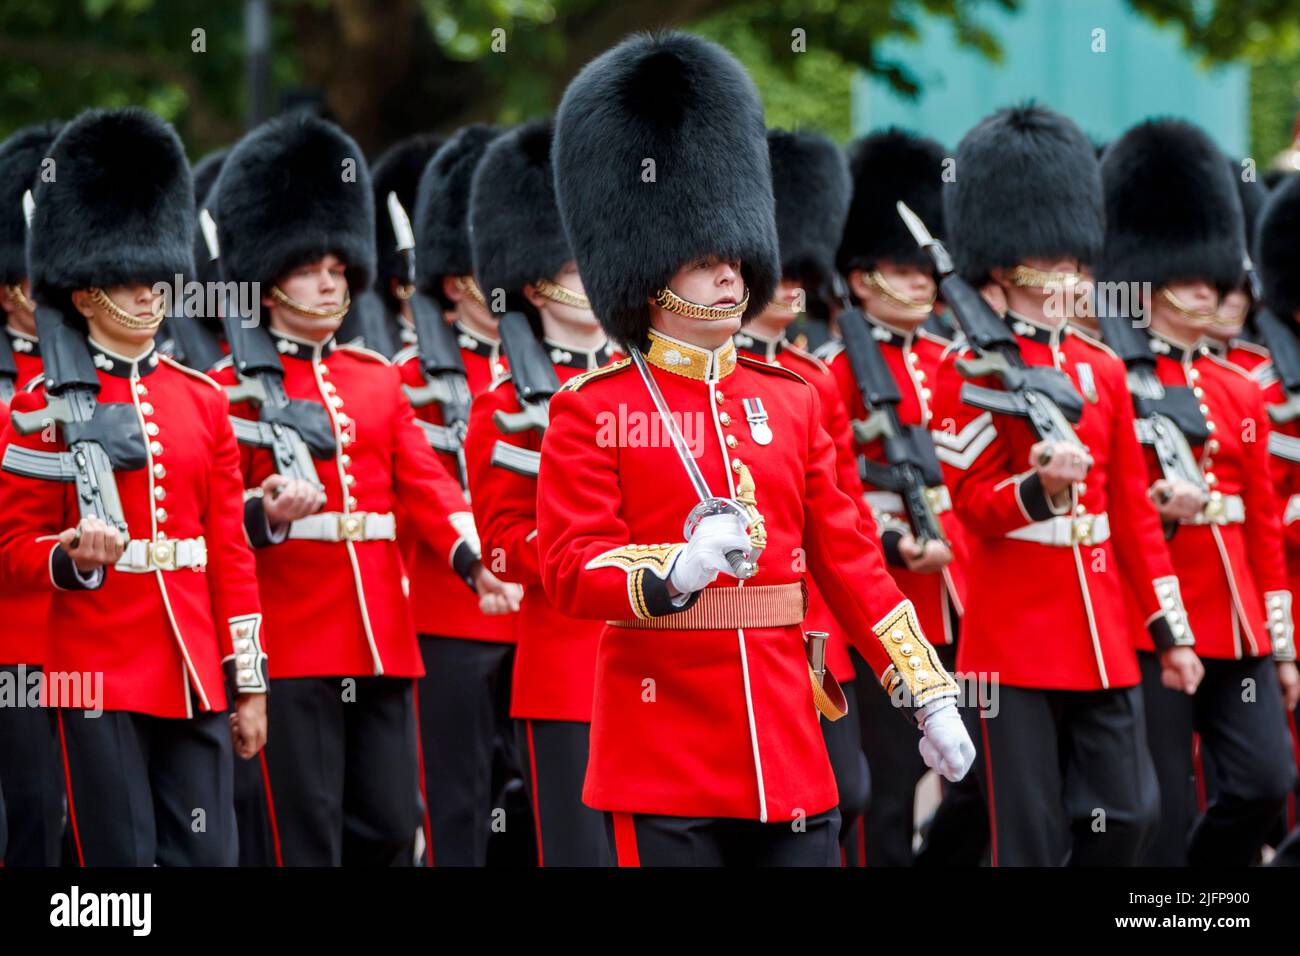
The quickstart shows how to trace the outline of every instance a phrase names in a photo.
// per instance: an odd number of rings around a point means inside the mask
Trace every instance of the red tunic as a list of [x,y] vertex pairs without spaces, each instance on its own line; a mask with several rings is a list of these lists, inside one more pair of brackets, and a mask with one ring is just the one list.
[[[1194,451],[1212,491],[1244,503],[1244,523],[1180,525],[1168,545],[1180,583],[1198,653],[1201,657],[1238,659],[1268,654],[1271,646],[1265,606],[1266,594],[1289,593],[1276,492],[1270,477],[1271,464],[1267,450],[1269,423],[1261,390],[1249,373],[1206,347],[1186,349],[1153,335],[1150,343],[1157,356],[1157,375],[1163,383],[1193,389],[1213,430],[1209,440]],[[1148,451],[1148,479],[1154,482],[1161,474],[1153,452]]]
[[[487,566],[501,578],[525,586],[519,614],[512,616],[517,644],[512,683],[511,716],[516,718],[589,722],[591,718],[597,642],[603,629],[603,622],[563,615],[549,602],[541,583],[537,539],[537,479],[492,463],[492,452],[498,441],[532,452],[540,452],[543,437],[534,430],[504,436],[493,422],[494,412],[516,413],[522,409],[508,372],[474,402],[466,449],[476,521]],[[547,344],[558,377],[562,383],[609,362],[613,352],[605,348],[589,352]]]
[[[963,529],[952,507],[938,516],[954,555],[954,561],[936,574],[921,574],[892,564],[888,567],[903,592],[913,601],[925,632],[937,644],[953,644],[956,638],[952,615],[963,615],[966,598],[966,552]],[[935,381],[947,341],[923,329],[908,334],[890,328],[869,317],[883,356],[899,386],[902,399],[897,411],[903,425],[934,425],[931,383]],[[842,342],[824,352],[852,418],[865,420],[867,413]],[[906,527],[907,517],[895,504],[878,509],[877,520],[882,527]],[[881,440],[856,447],[858,452],[879,463],[885,463]],[[882,500],[879,489],[864,486],[869,499]],[[939,426],[939,441],[946,434]]]
[[[253,559],[244,536],[242,486],[226,396],[210,379],[153,352],[135,362],[95,348],[101,386],[99,402],[131,404],[147,437],[148,458],[144,468],[116,473],[116,482],[131,538],[152,543],[202,537],[206,544],[207,568],[135,573],[106,569],[100,586],[87,591],[72,574],[72,566],[53,538],[80,519],[72,485],[21,477],[0,469],[0,542],[3,577],[26,589],[54,589],[46,629],[46,673],[103,674],[102,708],[169,717],[193,716],[191,695],[201,711],[223,710],[227,703],[221,662],[234,656],[232,630],[241,622],[260,629],[261,611]],[[9,426],[3,441],[46,452],[64,447],[44,442],[40,433],[20,437]],[[15,397],[15,411],[44,407],[44,392],[40,387]]]
[[[817,390],[822,412],[822,424],[832,439],[836,454],[836,473],[839,486],[859,504],[859,515],[865,535],[873,541],[877,540],[877,528],[863,494],[848,415],[830,371],[824,362],[785,339],[767,340],[747,328],[734,337],[741,352],[773,365],[790,369],[802,377]],[[827,666],[841,683],[856,677],[846,635],[808,572],[804,578],[808,584],[808,610],[804,625],[807,631],[825,631],[829,636],[827,646]]]
[[[43,664],[46,622],[49,611],[50,595],[45,589],[24,589],[7,586],[0,590],[0,619],[6,623],[0,630],[0,664],[19,664],[38,665]],[[3,333],[9,337],[17,371],[16,384],[20,390],[43,372],[37,338],[7,327]],[[0,417],[0,432],[8,420],[7,407]]]
[[[410,582],[409,591],[415,627],[420,634],[508,643],[515,640],[515,615],[488,615],[481,612],[477,594],[466,587],[442,554],[438,553],[416,533],[408,533],[408,521],[399,520],[399,539]],[[493,379],[506,369],[499,342],[482,338],[457,326],[468,389],[475,400],[486,391]],[[420,386],[426,382],[415,348],[398,352],[394,359],[405,385]],[[444,423],[439,405],[427,405],[415,410],[416,417],[439,426]],[[454,455],[439,453],[440,458],[450,473],[459,477],[459,463]]]
[[[552,400],[541,465],[538,512],[542,579],[548,595],[561,613],[613,621],[664,618],[664,630],[607,626],[599,644],[585,802],[598,810],[780,821],[827,810],[837,804],[836,786],[821,733],[799,624],[719,629],[673,629],[666,577],[683,543],[683,522],[698,500],[639,374],[626,360],[574,380]],[[654,334],[648,356],[655,377],[713,494],[734,497],[741,462],[750,470],[768,539],[756,574],[743,584],[724,574],[702,592],[801,583],[805,565],[874,671],[891,681],[901,675],[917,703],[958,692],[919,633],[911,607],[885,570],[880,552],[859,529],[859,506],[838,487],[834,447],[822,425],[817,392],[795,373],[736,355],[731,342],[712,352]],[[747,424],[744,400],[762,402],[772,439]]]
[[[1112,351],[1068,328],[1053,328],[1012,315],[1007,316],[1028,365],[1053,365],[1067,374],[1084,397],[1083,415],[1075,430],[1095,461],[1085,481],[1071,489],[1068,513],[1078,515],[1073,527],[1082,532],[1089,516],[1108,515],[1110,538],[1058,546],[1010,536],[1044,530],[1043,521],[1056,517],[1029,463],[1029,449],[1038,440],[1027,420],[992,414],[962,403],[956,359],[970,355],[968,348],[955,346],[945,354],[937,376],[933,420],[944,424],[943,464],[957,513],[967,534],[969,591],[957,661],[959,672],[996,674],[1007,685],[1043,689],[1088,690],[1136,686],[1139,676],[1123,591],[1132,586],[1144,621],[1163,616],[1154,583],[1174,578],[1158,516],[1148,497],[1145,463],[1135,435],[1125,367]],[[992,378],[976,383],[999,388]]]
[[[474,546],[451,522],[469,523],[460,487],[427,444],[401,388],[398,370],[380,355],[355,347],[305,341],[275,334],[285,370],[284,385],[288,397],[316,402],[327,410],[337,440],[335,457],[314,462],[327,499],[322,512],[392,514],[400,500],[414,527],[445,560],[464,570],[473,561]],[[396,540],[326,541],[292,538],[256,549],[258,577],[265,601],[268,626],[279,642],[269,664],[271,678],[362,675],[419,676],[424,673],[409,606],[402,589],[402,564]],[[242,466],[245,487],[256,490],[273,469],[270,451],[243,449]],[[234,369],[226,362],[214,373],[224,385],[235,382]],[[249,419],[255,417],[252,409],[240,406],[234,412]],[[259,508],[252,520],[265,524]]]

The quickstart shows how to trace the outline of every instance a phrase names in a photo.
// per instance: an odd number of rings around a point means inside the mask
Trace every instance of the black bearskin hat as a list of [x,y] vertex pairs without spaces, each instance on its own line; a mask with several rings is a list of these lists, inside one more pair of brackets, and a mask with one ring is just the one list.
[[[225,160],[229,153],[229,149],[219,149],[208,154],[193,167],[193,184],[196,207],[199,212],[205,209],[215,218],[215,184]],[[220,281],[219,262],[214,262],[200,224],[196,219],[193,244],[195,264],[194,279],[201,283]]]
[[898,213],[895,202],[902,200],[919,216],[934,237],[944,237],[943,180],[944,149],[938,142],[897,129],[888,129],[860,139],[849,147],[849,168],[852,179],[852,199],[837,257],[838,268],[845,274],[855,268],[869,269],[882,259],[929,268],[931,264],[927,255],[917,244]]
[[0,284],[10,285],[20,282],[27,274],[26,247],[27,226],[23,205],[23,194],[29,190],[35,191],[42,164],[61,128],[61,124],[51,122],[30,126],[15,132],[0,145]]
[[775,292],[780,270],[769,157],[761,103],[751,79],[734,57],[717,45],[686,33],[634,34],[587,65],[568,86],[558,112],[553,156],[559,209],[592,307],[613,340],[639,346],[649,326],[649,301],[685,263],[707,254],[740,260],[749,298],[746,318],[764,311]]
[[413,219],[416,241],[416,282],[421,291],[440,294],[442,277],[473,274],[473,258],[468,231],[468,216],[473,173],[487,146],[502,133],[499,127],[483,124],[472,124],[458,130],[430,159],[420,175]]
[[66,308],[66,294],[82,288],[135,284],[172,283],[177,275],[188,276],[193,267],[191,242],[195,215],[190,170],[181,142],[170,125],[144,109],[89,110],[65,126],[49,149],[55,177],[38,183],[34,193],[35,207],[27,248],[28,273],[37,302]]
[[1200,128],[1179,119],[1156,119],[1137,124],[1109,146],[1101,163],[1106,217],[1105,243],[1102,256],[1094,265],[1098,281],[1149,282],[1154,289],[1180,279],[1205,279],[1223,290],[1234,288],[1241,282],[1245,237],[1241,204],[1226,157]]
[[813,296],[827,283],[834,268],[835,252],[848,210],[851,186],[847,165],[842,151],[825,136],[810,132],[790,132],[774,129],[767,132],[782,277],[801,281],[810,286],[807,290]]
[[333,253],[346,263],[350,292],[354,297],[368,287],[375,273],[374,204],[369,172],[363,153],[354,140],[333,123],[298,111],[269,121],[249,132],[228,154],[215,184],[215,208],[210,210],[217,222],[222,274],[227,280],[261,283],[266,290],[290,270]]
[[1100,254],[1104,230],[1100,174],[1094,146],[1073,121],[1046,108],[1032,104],[1001,109],[981,121],[964,136],[956,152],[955,182],[944,190],[945,228],[957,270],[972,283],[983,285],[994,267],[1010,268],[1029,258],[1068,255],[1089,264]]
[[1295,315],[1300,309],[1300,270],[1296,267],[1300,259],[1300,176],[1287,176],[1270,194],[1261,215],[1255,238],[1256,265],[1264,288],[1264,303],[1277,317],[1294,322]]

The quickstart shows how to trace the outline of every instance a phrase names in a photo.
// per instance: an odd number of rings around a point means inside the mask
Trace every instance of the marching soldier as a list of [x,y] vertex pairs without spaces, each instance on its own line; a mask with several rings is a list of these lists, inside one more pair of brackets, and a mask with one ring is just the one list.
[[[1221,296],[1215,320],[1205,327],[1206,344],[1218,351],[1230,362],[1246,371],[1262,388],[1267,388],[1273,378],[1267,348],[1256,340],[1253,319],[1254,310],[1258,304],[1253,301],[1248,282],[1243,278],[1239,284]],[[1266,188],[1256,180],[1244,178],[1241,166],[1230,160],[1227,164],[1235,183],[1243,214],[1246,246],[1248,251],[1254,249],[1257,221],[1268,196]]]
[[[1255,245],[1260,279],[1263,285],[1264,299],[1258,306],[1268,309],[1295,334],[1300,334],[1300,286],[1295,277],[1295,255],[1300,246],[1300,178],[1289,177],[1271,194],[1261,214]],[[1289,588],[1293,596],[1300,585],[1300,465],[1274,456],[1272,476],[1278,491]],[[1278,850],[1278,861],[1300,866],[1300,829],[1295,829],[1293,813],[1286,822],[1292,827],[1291,836]],[[1265,387],[1264,399],[1267,406],[1281,406],[1290,398],[1277,375],[1273,375]],[[1300,428],[1294,420],[1277,426],[1277,430],[1291,437],[1300,435]],[[1288,714],[1293,740],[1296,735],[1295,709]]]
[[[494,779],[504,764],[514,776],[513,732],[509,721],[510,681],[515,625],[512,615],[519,610],[521,590],[517,584],[497,581],[489,559],[483,575],[494,584],[477,605],[443,597],[447,590],[445,561],[427,546],[416,544],[411,572],[413,602],[420,649],[426,672],[418,689],[428,840],[434,865],[481,866],[486,863],[493,810],[502,804]],[[454,328],[469,396],[477,399],[506,368],[496,323],[475,281],[468,229],[468,211],[473,173],[488,144],[501,133],[497,128],[476,123],[458,131],[432,155],[419,174],[415,196],[416,294],[428,296]],[[418,349],[397,356],[404,382],[413,388],[426,384]],[[437,426],[451,425],[445,410],[431,403],[418,410],[421,418]],[[442,459],[459,474],[464,468],[456,455],[447,453]]]
[[[1099,282],[1149,288],[1150,347],[1156,356],[1156,374],[1164,384],[1192,389],[1209,436],[1195,449],[1200,481],[1164,478],[1153,452],[1148,458],[1152,500],[1173,533],[1167,545],[1186,600],[1189,623],[1205,673],[1193,698],[1163,685],[1151,644],[1140,645],[1150,741],[1164,798],[1161,830],[1147,860],[1159,864],[1244,865],[1251,863],[1295,780],[1281,700],[1292,710],[1300,690],[1294,659],[1292,609],[1267,449],[1268,419],[1260,389],[1245,374],[1202,343],[1206,328],[1217,319],[1218,297],[1242,283],[1243,231],[1241,205],[1220,152],[1202,131],[1182,121],[1160,120],[1137,125],[1109,147],[1102,163],[1107,242],[1095,269]],[[1191,770],[1193,728],[1213,765],[1217,791],[1193,827],[1185,797]],[[1242,695],[1245,685],[1254,684],[1255,694]]]
[[[5,403],[0,423],[7,422],[8,399],[42,371],[26,258],[26,223],[22,196],[36,187],[41,166],[60,127],[52,123],[22,129],[0,145],[0,304],[6,319],[0,343],[0,402]],[[0,782],[7,798],[8,846],[0,859],[7,866],[46,866],[58,863],[62,825],[62,798],[56,746],[49,713],[37,707],[0,707]],[[44,661],[44,635],[50,600],[48,590],[4,587],[0,593],[0,669],[14,676],[17,687],[25,687],[25,678],[38,673]]]
[[[267,750],[268,800],[280,858],[285,865],[410,864],[419,820],[414,681],[423,671],[402,579],[394,510],[399,499],[413,526],[468,584],[480,580],[480,565],[459,489],[417,429],[396,369],[375,353],[333,342],[354,290],[365,290],[374,272],[374,210],[369,175],[358,146],[330,122],[293,114],[264,124],[246,136],[229,155],[215,186],[222,271],[227,281],[261,284],[260,306],[269,312],[269,330],[283,367],[283,390],[298,406],[298,422],[322,421],[331,450],[315,460],[315,480],[277,475],[269,451],[244,451],[245,528],[256,549],[258,573],[270,628],[277,637],[271,665],[273,746]],[[234,365],[224,365],[217,376],[228,387],[237,381]],[[241,418],[257,419],[256,409],[237,406]]]
[[919,720],[926,760],[954,780],[966,773],[973,751],[954,705],[957,688],[922,635],[915,613],[885,572],[879,552],[858,527],[858,506],[836,486],[835,450],[821,423],[816,391],[794,372],[738,355],[731,339],[744,315],[765,310],[780,277],[768,155],[757,92],[739,64],[721,48],[683,33],[633,36],[587,65],[567,89],[558,113],[554,157],[559,207],[593,311],[630,358],[571,380],[553,399],[539,478],[538,543],[544,587],[559,611],[608,621],[599,644],[585,803],[605,812],[618,864],[838,864],[838,794],[818,724],[818,710],[836,712],[835,681],[800,631],[804,616],[803,561],[882,681]]
[[503,308],[528,318],[501,330],[506,350],[536,354],[537,362],[515,365],[474,401],[466,447],[472,501],[484,552],[505,579],[525,586],[517,624],[510,713],[516,722],[517,742],[532,805],[540,865],[609,865],[610,859],[603,817],[581,802],[586,770],[597,643],[603,627],[599,621],[569,617],[553,607],[542,588],[538,557],[536,464],[543,433],[533,426],[504,433],[496,421],[524,415],[524,395],[541,385],[544,391],[608,363],[614,354],[585,297],[555,203],[551,161],[552,121],[539,119],[501,135],[487,148],[474,173],[469,219],[475,276],[488,299],[503,294]]
[[[943,458],[947,434],[932,416],[933,389],[941,357],[949,342],[924,328],[935,302],[937,288],[930,263],[895,212],[894,203],[903,199],[934,229],[942,226],[942,146],[896,129],[862,138],[849,149],[853,196],[837,255],[837,266],[866,317],[872,335],[902,397],[898,410],[902,424],[934,429],[934,438],[923,437]],[[880,534],[890,574],[915,606],[922,626],[947,669],[954,667],[957,635],[965,602],[965,578],[961,560],[962,532],[939,474],[929,494],[945,540],[916,540],[900,493],[866,484],[864,491]],[[926,768],[922,760],[891,731],[888,702],[868,696],[859,712],[863,745],[875,779],[875,792],[865,820],[864,846],[867,865],[911,865],[915,787]],[[823,351],[852,418],[865,422],[869,411],[863,402],[863,383],[857,381],[842,339]],[[888,468],[882,439],[857,442],[855,452]]]
[[[237,855],[230,755],[252,756],[266,739],[265,673],[262,668],[262,617],[252,556],[243,537],[238,455],[224,394],[210,379],[157,354],[153,339],[166,304],[153,288],[191,270],[193,212],[189,168],[173,129],[141,109],[87,112],[65,127],[49,151],[58,176],[38,185],[27,253],[33,301],[51,312],[41,322],[46,377],[14,399],[14,412],[30,412],[38,423],[58,422],[62,441],[52,447],[44,428],[9,427],[0,486],[0,532],[5,576],[25,587],[53,590],[46,627],[46,664],[48,704],[56,707],[74,858],[79,865],[234,865]],[[100,473],[99,491],[30,476],[66,441]],[[86,403],[93,394],[94,443],[83,441]],[[107,460],[96,468],[91,443]],[[102,483],[110,474],[116,497]]]
[[[746,321],[734,341],[741,353],[796,372],[817,389],[823,424],[835,444],[838,486],[858,504],[866,535],[875,537],[875,525],[862,493],[847,412],[835,381],[825,363],[787,339],[787,331],[798,316],[833,298],[831,287],[835,250],[847,211],[851,185],[843,153],[829,140],[817,134],[769,130],[768,139],[782,275],[776,296],[763,312]],[[847,861],[860,865],[858,820],[869,803],[870,774],[855,713],[852,720],[823,721],[822,729],[840,795],[841,839]],[[846,637],[814,583],[808,577],[809,605],[804,627],[809,631],[827,633],[827,667],[841,685],[850,714],[857,710],[856,673]],[[888,700],[870,690],[866,697]]]
[[[1069,377],[1044,377],[1078,392],[1078,419],[1070,430],[1038,421],[1052,440],[1042,440],[1027,420],[978,408],[963,402],[961,366],[975,358],[970,346],[954,346],[943,359],[934,390],[933,420],[950,424],[943,465],[969,549],[967,604],[957,662],[963,675],[996,682],[997,710],[980,713],[993,865],[1091,865],[1129,865],[1139,861],[1158,810],[1158,793],[1146,740],[1137,661],[1127,623],[1122,589],[1133,587],[1172,679],[1196,664],[1173,646],[1186,638],[1174,573],[1163,548],[1159,521],[1146,493],[1143,459],[1135,437],[1124,367],[1111,353],[1073,334],[1051,291],[1070,285],[1101,249],[1103,223],[1098,166],[1091,145],[1070,119],[1031,105],[998,111],[970,130],[957,149],[957,182],[945,190],[945,222],[958,272],[976,288],[992,281],[1003,290],[1018,357],[1029,367],[1045,366]],[[999,379],[987,374],[972,381],[997,390]]]

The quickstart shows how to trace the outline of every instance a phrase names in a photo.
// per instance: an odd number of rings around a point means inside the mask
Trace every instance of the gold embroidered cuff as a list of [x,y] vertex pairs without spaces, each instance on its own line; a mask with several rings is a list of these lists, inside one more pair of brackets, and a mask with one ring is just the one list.
[[959,689],[939,660],[935,651],[923,635],[911,600],[904,600],[872,628],[890,658],[891,664],[881,676],[881,684],[890,695],[901,685],[904,690],[904,705],[919,708],[937,699],[958,695]]
[[679,551],[686,547],[682,542],[671,544],[630,544],[604,552],[587,563],[586,570],[608,567],[615,567],[629,573],[638,569],[652,570],[661,579],[666,578]]
[[1292,615],[1292,593],[1287,590],[1265,592],[1265,602],[1273,659],[1280,661],[1295,661],[1294,625]]

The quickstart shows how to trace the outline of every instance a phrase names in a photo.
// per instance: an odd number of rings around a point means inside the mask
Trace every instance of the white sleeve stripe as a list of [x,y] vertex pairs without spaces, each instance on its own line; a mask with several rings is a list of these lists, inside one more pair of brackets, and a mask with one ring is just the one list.
[[937,446],[957,451],[961,451],[978,439],[982,439],[984,430],[994,428],[991,413],[986,411],[975,418],[954,435],[942,430],[932,430],[932,437]]
[[964,450],[958,451],[936,445],[936,455],[941,462],[962,470],[968,469],[978,457],[993,441],[996,436],[996,428],[991,424],[968,442]]

